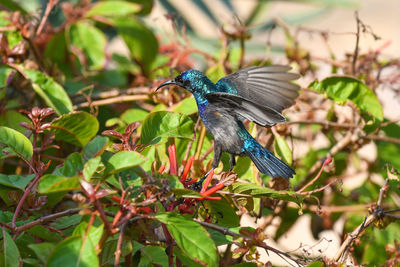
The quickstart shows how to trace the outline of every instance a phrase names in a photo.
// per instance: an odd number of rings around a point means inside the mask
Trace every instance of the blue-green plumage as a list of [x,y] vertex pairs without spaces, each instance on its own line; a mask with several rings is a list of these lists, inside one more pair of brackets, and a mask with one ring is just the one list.
[[287,179],[296,174],[291,168],[258,143],[248,132],[242,122],[245,118],[263,126],[270,126],[284,121],[281,111],[292,104],[297,96],[298,87],[289,81],[299,77],[295,74],[286,72],[291,68],[284,66],[270,66],[268,67],[250,67],[220,79],[216,85],[208,79],[202,72],[195,70],[185,71],[174,79],[161,84],[158,88],[170,84],[175,84],[184,88],[192,93],[196,100],[201,118],[206,128],[214,137],[214,154],[213,169],[218,166],[222,152],[228,152],[231,157],[231,170],[235,164],[235,155],[245,155],[250,157],[260,171],[273,177],[282,177]]

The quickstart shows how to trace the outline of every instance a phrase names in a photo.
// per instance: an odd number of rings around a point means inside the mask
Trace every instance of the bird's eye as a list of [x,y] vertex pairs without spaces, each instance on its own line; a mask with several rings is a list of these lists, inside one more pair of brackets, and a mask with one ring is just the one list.
[[178,77],[177,76],[175,80],[177,80],[175,81],[182,84],[183,82],[182,78],[179,76]]

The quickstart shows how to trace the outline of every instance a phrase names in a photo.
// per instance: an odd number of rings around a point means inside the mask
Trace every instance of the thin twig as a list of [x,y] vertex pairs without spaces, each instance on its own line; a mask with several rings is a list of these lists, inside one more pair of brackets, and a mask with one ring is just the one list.
[[400,139],[392,137],[386,136],[371,135],[367,135],[360,138],[372,140],[384,141],[393,143],[398,144],[400,144]]
[[59,1],[60,0],[49,0],[48,5],[47,3],[44,15],[36,32],[36,36],[40,35],[45,24],[50,13],[50,12],[53,8]]
[[126,223],[125,223],[121,226],[120,231],[118,238],[117,245],[115,253],[115,259],[114,266],[116,267],[120,266],[120,259],[122,252],[123,237],[126,225]]
[[355,77],[356,73],[356,64],[358,56],[359,51],[359,47],[360,31],[361,22],[358,16],[358,12],[356,10],[355,15],[355,17],[357,25],[356,38],[356,42],[353,55],[352,64],[352,73]]
[[125,102],[129,102],[141,100],[147,100],[149,99],[149,95],[123,95],[119,96],[106,99],[94,101],[90,102],[92,103],[86,102],[74,105],[74,110],[81,108],[92,106],[100,106]]
[[351,123],[341,123],[326,121],[305,120],[304,120],[299,120],[295,121],[288,121],[287,124],[316,124],[321,125],[326,127],[345,128],[361,128],[362,126],[362,125]]

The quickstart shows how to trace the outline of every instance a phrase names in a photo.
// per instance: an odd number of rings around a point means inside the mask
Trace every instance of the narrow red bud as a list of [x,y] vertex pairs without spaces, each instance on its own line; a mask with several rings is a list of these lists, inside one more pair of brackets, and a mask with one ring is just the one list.
[[161,173],[164,171],[166,166],[163,164],[162,164],[159,169],[158,172]]
[[184,185],[186,180],[186,179],[192,165],[194,160],[194,156],[191,156],[188,160],[185,166],[182,176],[180,180]]
[[169,156],[170,164],[170,174],[173,175],[177,175],[177,167],[176,152],[175,145],[172,145],[168,147]]
[[207,190],[208,186],[209,185],[214,174],[214,169],[211,169],[210,173],[208,175],[200,192],[200,194],[202,194]]

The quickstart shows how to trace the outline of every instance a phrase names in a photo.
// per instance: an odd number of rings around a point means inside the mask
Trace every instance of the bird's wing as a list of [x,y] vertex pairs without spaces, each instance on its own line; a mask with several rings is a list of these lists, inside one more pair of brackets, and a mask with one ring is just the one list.
[[217,83],[218,91],[237,95],[256,103],[262,106],[266,106],[271,108],[278,112],[282,112],[282,110],[290,106],[294,103],[294,100],[298,95],[299,86],[291,83],[290,81],[300,78],[299,74],[287,72],[291,69],[289,66],[273,65],[274,66],[254,67],[250,67],[240,70],[221,79]]
[[262,106],[240,96],[238,96],[227,93],[215,92],[217,93],[210,93],[206,95],[206,98],[209,103],[214,106],[221,110],[221,109],[225,110],[236,117],[240,120],[246,119],[254,122],[262,126],[272,126],[278,123],[285,122],[285,118],[278,112],[271,108],[267,106]]

